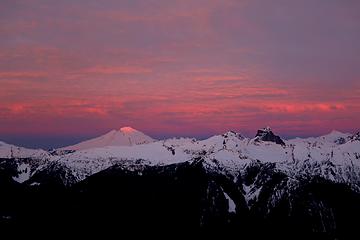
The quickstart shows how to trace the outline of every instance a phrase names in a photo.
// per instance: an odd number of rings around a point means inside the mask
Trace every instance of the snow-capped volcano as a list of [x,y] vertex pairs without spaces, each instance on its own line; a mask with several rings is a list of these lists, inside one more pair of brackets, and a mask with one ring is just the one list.
[[82,150],[94,148],[98,148],[110,146],[130,146],[150,143],[155,141],[154,139],[135,129],[130,127],[123,127],[118,130],[113,130],[103,135],[96,138],[81,142],[75,145],[64,147],[60,149],[65,150]]

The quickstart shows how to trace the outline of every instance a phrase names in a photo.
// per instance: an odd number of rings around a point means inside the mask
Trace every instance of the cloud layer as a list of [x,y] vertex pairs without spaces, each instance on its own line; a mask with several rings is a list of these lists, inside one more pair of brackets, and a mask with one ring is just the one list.
[[208,0],[190,1],[140,0],[104,1],[8,1],[4,0],[0,13],[0,136],[24,135],[50,136],[54,134],[66,136],[99,134],[104,131],[126,125],[131,125],[157,137],[176,135],[205,136],[231,129],[252,135],[257,128],[266,125],[271,125],[285,136],[322,134],[335,128],[345,131],[356,131],[360,120],[360,23],[360,5],[358,1],[286,1],[282,0],[266,1]]

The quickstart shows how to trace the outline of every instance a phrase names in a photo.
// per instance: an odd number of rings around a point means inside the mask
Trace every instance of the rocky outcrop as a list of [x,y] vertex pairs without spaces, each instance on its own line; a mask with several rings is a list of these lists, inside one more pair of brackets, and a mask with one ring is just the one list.
[[352,136],[351,135],[350,141],[360,141],[360,132],[357,133]]
[[256,135],[255,137],[255,141],[262,141],[273,142],[277,144],[284,145],[285,145],[285,142],[278,136],[273,133],[270,127],[265,127],[267,128],[260,129],[258,130]]

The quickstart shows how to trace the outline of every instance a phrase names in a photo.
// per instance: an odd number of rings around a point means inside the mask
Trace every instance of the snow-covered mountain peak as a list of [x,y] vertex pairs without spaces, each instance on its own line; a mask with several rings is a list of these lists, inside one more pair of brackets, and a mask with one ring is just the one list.
[[341,144],[345,143],[347,139],[352,135],[347,133],[343,133],[341,132],[336,130],[332,130],[330,133],[319,137],[320,140],[327,142]]
[[333,130],[328,134],[335,135],[340,135],[344,134],[344,133],[337,130]]
[[343,137],[349,135],[348,133],[344,133],[337,130],[332,130],[331,132],[323,136],[324,137]]
[[47,158],[49,157],[49,153],[44,150],[40,149],[30,149],[22,147],[17,146],[0,141],[0,158],[33,158],[40,159]]
[[266,126],[268,127],[264,127],[263,129],[260,129],[265,132],[271,132],[272,130],[270,126]]
[[136,132],[140,132],[139,131],[131,127],[127,126],[128,127],[123,127],[119,129],[119,131],[124,133],[127,134],[131,134]]
[[225,138],[227,138],[234,137],[243,140],[241,139],[245,139],[244,138],[241,134],[234,131],[229,131],[221,135]]
[[137,130],[130,127],[123,127],[118,130],[113,130],[99,137],[82,142],[75,145],[62,148],[60,149],[73,150],[82,150],[94,148],[100,148],[110,146],[130,146],[150,143],[156,141],[156,140],[152,138]]

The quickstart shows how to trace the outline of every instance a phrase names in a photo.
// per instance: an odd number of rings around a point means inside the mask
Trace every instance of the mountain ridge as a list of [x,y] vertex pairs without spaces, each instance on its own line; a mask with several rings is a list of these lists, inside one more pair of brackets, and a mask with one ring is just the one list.
[[[300,163],[305,166],[308,162],[315,165],[311,167],[313,172],[316,164],[322,165],[329,161],[336,166],[335,172],[343,172],[339,178],[347,178],[345,169],[352,166],[360,167],[360,150],[359,141],[355,141],[357,134],[353,135],[335,132],[315,138],[284,140],[274,134],[269,127],[259,130],[257,135],[252,139],[244,137],[239,133],[230,131],[220,135],[216,135],[204,140],[198,140],[191,138],[177,138],[156,141],[152,139],[147,143],[139,142],[142,144],[115,146],[107,145],[77,150],[66,148],[48,152],[41,150],[31,150],[4,144],[0,147],[0,157],[7,158],[34,159],[34,165],[28,159],[25,166],[19,159],[18,168],[19,173],[27,172],[21,180],[26,181],[37,172],[46,171],[47,168],[53,168],[47,163],[58,164],[68,170],[73,175],[72,179],[82,180],[119,162],[126,160],[132,161],[143,160],[149,165],[164,165],[189,161],[201,155],[209,165],[213,165],[215,160],[220,163],[226,171],[235,172],[253,161],[269,162],[274,163],[283,168],[288,168],[287,163],[298,168]],[[114,135],[128,136],[133,133],[138,134],[143,139],[144,134],[130,127],[126,127],[119,130],[114,130],[104,135],[106,141],[111,140]],[[337,143],[334,134],[343,140]],[[320,169],[315,171],[324,171]]]
[[[360,184],[360,147],[359,134],[344,134],[336,132],[315,138],[283,140],[279,137],[284,144],[277,142],[275,132],[264,138],[264,128],[261,133],[253,138],[247,138],[238,133],[231,131],[202,140],[190,138],[175,138],[156,141],[145,144],[121,146],[108,146],[78,150],[62,150],[50,151],[26,149],[0,142],[0,194],[5,197],[0,198],[0,224],[14,221],[18,223],[39,222],[46,224],[49,218],[60,225],[73,219],[80,219],[88,226],[93,224],[98,227],[104,222],[104,229],[119,222],[124,226],[157,226],[161,224],[170,228],[175,226],[171,223],[184,227],[196,226],[217,229],[223,228],[246,231],[274,230],[276,235],[285,228],[297,233],[306,232],[324,232],[334,240],[346,232],[356,232],[357,229],[350,220],[359,214]],[[30,199],[33,207],[24,207],[20,199]],[[265,134],[269,133],[271,129],[266,129]],[[135,132],[128,127],[128,132]]]

